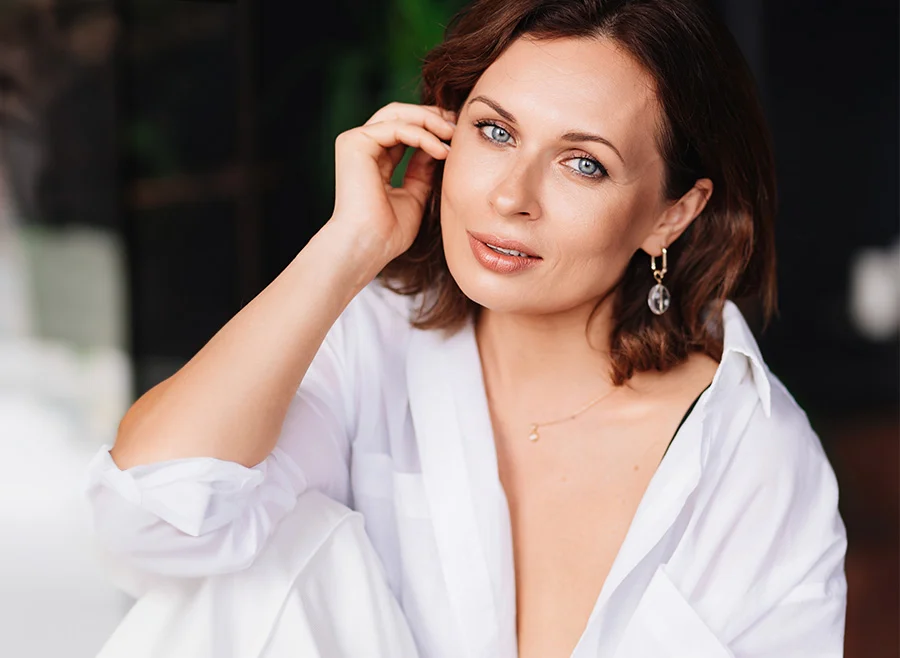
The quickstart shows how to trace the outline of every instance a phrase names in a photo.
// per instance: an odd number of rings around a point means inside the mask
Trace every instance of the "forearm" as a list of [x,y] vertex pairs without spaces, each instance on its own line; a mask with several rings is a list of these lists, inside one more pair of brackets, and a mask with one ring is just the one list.
[[179,458],[204,456],[237,462],[248,467],[258,464],[270,453],[278,437],[289,403],[330,328],[355,295],[373,279],[383,264],[379,259],[366,256],[372,250],[330,223],[322,229],[275,280],[231,320],[177,373],[144,395],[124,416],[111,454],[120,468]]

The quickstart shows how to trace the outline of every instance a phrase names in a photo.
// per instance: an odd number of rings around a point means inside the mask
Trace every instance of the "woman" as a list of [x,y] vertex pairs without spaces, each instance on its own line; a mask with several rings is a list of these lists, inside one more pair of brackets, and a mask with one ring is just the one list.
[[[111,548],[144,572],[193,577],[240,570],[251,564],[304,491],[315,490],[363,514],[367,533],[422,656],[837,656],[842,654],[845,539],[833,473],[804,414],[765,365],[744,318],[729,298],[757,295],[767,316],[774,310],[773,160],[749,73],[730,36],[700,3],[683,0],[590,1],[481,0],[460,14],[425,63],[423,106],[391,104],[336,140],[337,183],[334,215],[282,274],[218,333],[181,371],[143,396],[125,416],[113,450],[99,454],[92,471],[99,529]],[[417,148],[400,189],[388,182],[406,147]]]

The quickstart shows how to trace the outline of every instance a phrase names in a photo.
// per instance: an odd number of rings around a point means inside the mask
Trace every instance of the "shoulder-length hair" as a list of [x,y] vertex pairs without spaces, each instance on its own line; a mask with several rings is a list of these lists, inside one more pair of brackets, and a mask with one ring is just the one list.
[[[664,196],[671,201],[680,198],[701,178],[710,178],[715,189],[703,211],[668,251],[668,273],[664,283],[671,292],[671,307],[662,316],[651,313],[646,296],[653,283],[647,253],[635,252],[614,292],[611,355],[612,380],[619,386],[636,373],[653,369],[664,371],[686,360],[692,351],[722,358],[722,309],[727,298],[758,297],[766,322],[777,308],[773,224],[777,197],[771,141],[751,73],[730,32],[701,0],[476,0],[456,15],[446,30],[445,40],[424,58],[421,102],[459,112],[481,75],[516,38],[609,38],[626,51],[653,77],[661,114],[656,140],[665,164]],[[478,307],[464,295],[450,274],[444,257],[440,224],[440,199],[443,163],[438,163],[420,230],[410,249],[386,267],[381,277],[389,287],[403,294],[429,293],[413,324],[421,328],[458,329]]]

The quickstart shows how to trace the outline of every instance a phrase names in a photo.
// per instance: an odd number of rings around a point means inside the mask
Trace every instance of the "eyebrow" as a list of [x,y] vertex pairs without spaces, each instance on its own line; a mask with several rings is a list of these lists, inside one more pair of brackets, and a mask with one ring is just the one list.
[[[580,131],[568,131],[561,136],[564,141],[575,142],[593,142],[603,144],[610,148],[617,155],[624,165],[625,161],[618,149],[608,140],[602,136],[591,133]],[[481,102],[489,106],[498,114],[511,123],[518,123],[514,116],[495,101],[485,96],[481,95],[471,99],[467,105],[470,105],[476,102]]]

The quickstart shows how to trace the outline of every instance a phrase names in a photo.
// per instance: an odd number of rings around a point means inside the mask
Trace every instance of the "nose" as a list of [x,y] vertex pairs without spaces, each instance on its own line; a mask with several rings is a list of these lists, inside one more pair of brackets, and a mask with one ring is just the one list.
[[535,220],[541,216],[541,207],[538,196],[539,186],[535,170],[535,165],[519,161],[507,170],[491,191],[488,199],[491,206],[499,215],[510,218],[518,217]]

